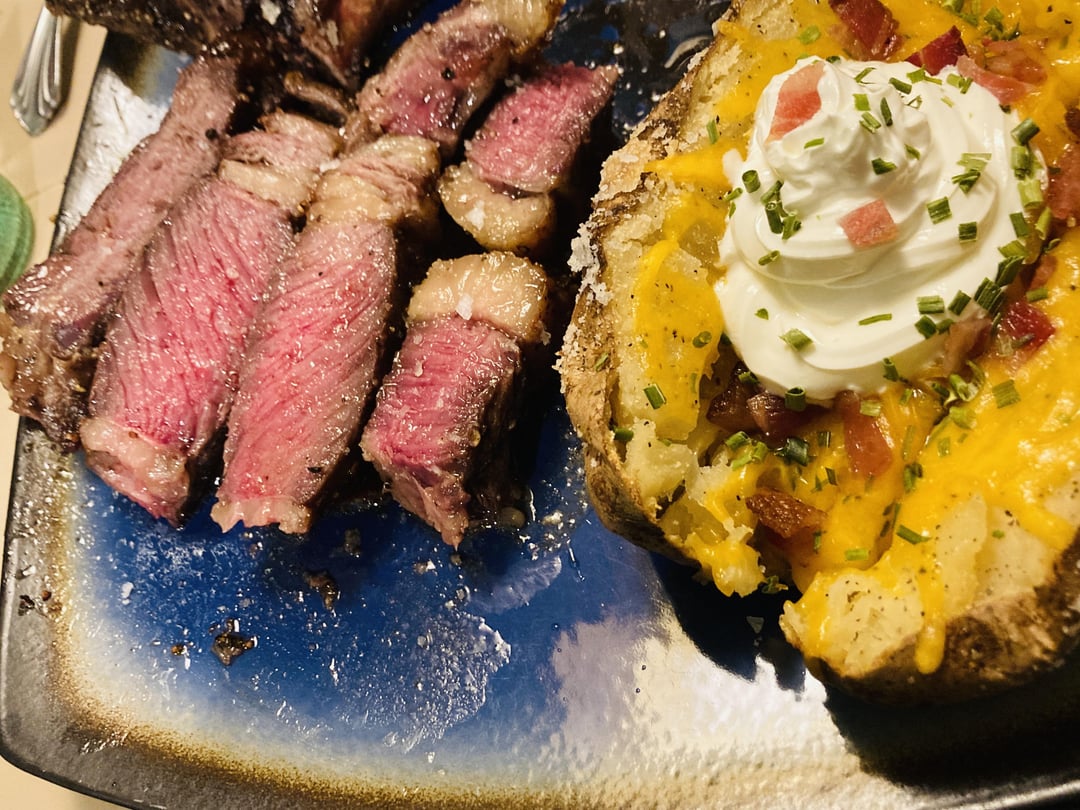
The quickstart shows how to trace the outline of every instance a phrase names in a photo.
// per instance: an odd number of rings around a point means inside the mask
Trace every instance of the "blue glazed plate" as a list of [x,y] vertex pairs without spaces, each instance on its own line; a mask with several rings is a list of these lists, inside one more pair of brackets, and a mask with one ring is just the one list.
[[[1000,807],[1070,799],[1080,791],[1080,666],[1074,663],[1029,688],[954,708],[902,711],[868,706],[830,692],[809,676],[778,630],[776,596],[728,601],[681,570],[616,538],[601,527],[585,500],[577,445],[553,386],[535,437],[537,451],[529,479],[532,513],[523,529],[479,531],[454,553],[431,531],[390,504],[355,502],[338,507],[301,540],[271,531],[220,532],[203,510],[182,531],[154,521],[88,473],[79,455],[63,457],[31,425],[20,428],[0,598],[0,740],[5,758],[48,779],[125,805],[182,808],[453,807]],[[616,142],[679,75],[723,3],[571,2],[553,45],[554,57],[621,61],[626,71],[611,121]],[[180,57],[112,35],[106,44],[57,227],[62,233],[85,211],[131,146],[156,126],[168,103]]]

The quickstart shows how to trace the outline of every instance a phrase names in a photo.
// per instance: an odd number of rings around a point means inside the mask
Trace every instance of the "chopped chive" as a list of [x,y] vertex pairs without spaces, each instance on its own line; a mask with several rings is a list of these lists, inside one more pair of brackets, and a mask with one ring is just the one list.
[[860,403],[859,414],[875,418],[881,415],[882,408],[882,404],[880,400],[872,399],[863,399]]
[[760,181],[758,173],[754,170],[747,170],[742,175],[742,182],[748,193],[756,192],[760,187]]
[[976,423],[974,414],[970,408],[962,406],[951,406],[948,412],[949,419],[955,424],[962,429],[969,430],[975,427]]
[[856,75],[854,79],[857,83],[862,84],[864,79],[875,69],[871,66],[865,68]]
[[965,193],[969,193],[981,176],[981,172],[975,169],[968,169],[963,172],[952,176],[951,180]]
[[804,388],[800,387],[795,387],[788,390],[785,394],[785,407],[789,410],[797,412],[801,412],[805,410],[806,406],[806,392]]
[[615,427],[613,430],[613,437],[616,441],[624,443],[628,442],[634,437],[634,432],[632,429],[624,427]]
[[811,460],[808,443],[804,440],[798,437],[788,437],[780,454],[782,458],[801,466],[808,466]]
[[598,358],[594,365],[594,370],[598,371],[601,370],[607,366],[610,360],[610,353],[605,352]]
[[931,296],[921,296],[917,297],[917,306],[920,314],[936,314],[945,312],[945,304],[943,298],[937,295]]
[[783,218],[781,213],[782,208],[778,200],[770,200],[765,206],[766,218],[772,233],[779,234],[783,232]]
[[920,109],[923,103],[923,99],[921,95],[918,95],[913,98],[907,102],[905,102],[905,106],[908,106],[914,109]]
[[793,215],[789,215],[783,218],[781,232],[782,240],[786,241],[798,231],[801,229],[802,225],[801,221]]
[[923,315],[914,325],[916,329],[925,339],[929,339],[937,334],[937,325],[932,318],[927,315]]
[[716,120],[711,118],[706,125],[706,127],[709,143],[714,145],[719,139],[719,134]]
[[948,306],[948,311],[956,315],[960,315],[971,300],[971,296],[962,291],[958,291]]
[[1049,232],[1050,225],[1052,224],[1052,214],[1048,207],[1042,210],[1037,218],[1035,226],[1036,232],[1040,239],[1045,240]]
[[903,472],[903,484],[905,491],[910,493],[914,490],[917,480],[923,476],[923,467],[917,462],[913,462],[905,466]]
[[882,118],[886,126],[893,126],[893,118],[891,109],[886,99],[882,98],[879,105]]
[[966,380],[958,374],[953,373],[949,377],[949,382],[952,389],[958,399],[965,402],[971,401],[978,393],[980,386],[977,380],[970,381]]
[[734,200],[741,196],[744,190],[740,187],[734,187],[722,195],[721,199],[726,202]]
[[1021,399],[1013,380],[1010,379],[993,386],[991,390],[995,400],[996,405],[999,409],[1018,403]]
[[1048,287],[1043,286],[1026,291],[1025,297],[1027,301],[1032,303],[1047,299],[1049,295]]
[[823,145],[825,143],[825,139],[823,137],[819,137],[807,141],[804,145],[804,149],[812,148]]
[[863,128],[872,133],[879,129],[882,123],[869,112],[864,112],[861,117],[860,123]]
[[884,358],[882,362],[883,366],[883,377],[887,380],[893,382],[899,381],[901,379],[897,368],[894,362],[891,358]]
[[975,292],[974,301],[993,317],[997,314],[1004,302],[1004,293],[998,285],[989,279],[984,279]]
[[943,8],[955,14],[959,14],[963,10],[964,0],[942,0],[941,4]]
[[929,202],[926,207],[931,220],[935,224],[939,223],[951,217],[951,208],[947,197],[942,197]]
[[779,200],[780,191],[783,185],[783,181],[777,180],[761,195],[761,203],[766,204],[774,200],[780,201]]
[[982,20],[995,29],[1001,30],[1003,25],[1004,17],[1003,13],[994,5],[986,14]]
[[805,45],[811,44],[819,39],[821,35],[820,29],[815,25],[810,25],[802,30],[798,36],[800,42]]
[[868,325],[879,322],[890,321],[892,320],[892,313],[880,313],[875,315],[869,316],[859,320],[858,325]]
[[773,250],[758,259],[758,265],[764,266],[774,262],[780,258],[780,254],[778,250]]
[[829,483],[834,486],[838,485],[838,480],[836,470],[830,467],[825,468],[826,477]]
[[707,331],[701,331],[692,339],[692,345],[696,348],[702,348],[710,344],[712,340],[711,332]]
[[650,405],[654,409],[659,409],[667,402],[666,398],[657,384],[651,384],[644,389],[644,393]]
[[737,377],[740,382],[746,385],[755,386],[759,385],[759,380],[754,372],[746,370],[739,373]]
[[977,240],[978,226],[978,222],[966,222],[958,224],[958,237],[960,242],[972,242]]
[[822,543],[823,531],[818,530],[813,533],[813,550],[816,552],[820,551]]
[[803,332],[797,328],[793,328],[781,335],[781,339],[793,349],[797,351],[801,351],[812,344],[812,339]]
[[748,443],[750,440],[748,435],[743,431],[738,431],[727,438],[724,443],[726,447],[731,450],[736,450]]
[[1023,264],[1023,258],[1018,256],[1011,256],[1001,261],[998,265],[998,270],[995,279],[995,283],[1002,287],[1009,285],[1016,277]]
[[1025,216],[1022,212],[1012,212],[1009,216],[1015,234],[1018,238],[1023,239],[1030,235],[1030,228]]
[[867,94],[863,93],[854,93],[854,105],[856,110],[863,111],[870,111],[870,103]]
[[911,84],[893,76],[889,81],[892,86],[897,89],[900,93],[905,94],[911,92],[912,88]]
[[938,334],[943,334],[947,332],[952,326],[954,322],[952,319],[947,318],[937,323],[936,328]]
[[942,84],[942,80],[927,73],[924,68],[917,68],[919,69],[907,73],[908,78],[913,82],[911,83],[925,82],[940,85]]
[[755,312],[755,316],[761,319],[765,320],[769,320],[769,311],[765,308],[760,308]]
[[1019,180],[1029,176],[1032,171],[1034,162],[1032,150],[1026,146],[1016,145],[1011,148],[1010,155],[1010,165],[1015,175]]
[[898,525],[895,532],[897,536],[909,543],[915,545],[927,542],[930,538],[913,530],[906,526],[902,525]]
[[817,431],[816,437],[817,445],[821,448],[827,448],[831,446],[831,439],[832,435],[830,430],[824,429]]
[[1017,239],[999,247],[998,249],[1002,256],[1006,258],[1024,258],[1026,255],[1026,247],[1022,242]]
[[1013,139],[1022,146],[1026,146],[1031,139],[1040,131],[1038,126],[1031,118],[1027,118],[1010,131]]
[[1025,209],[1037,206],[1041,206],[1043,202],[1043,196],[1041,187],[1036,177],[1029,177],[1021,180],[1018,184],[1022,205]]
[[916,147],[909,145],[905,144],[905,150],[909,157],[917,160],[921,158],[921,153]]
[[972,83],[972,79],[961,75],[957,73],[952,73],[947,78],[947,82],[951,85],[956,87],[960,90],[961,94],[966,94],[970,88]]
[[889,161],[879,158],[874,158],[871,162],[872,169],[876,175],[881,175],[892,171],[896,169],[896,165]]
[[845,560],[850,561],[863,561],[869,559],[869,551],[865,548],[853,548],[845,550]]

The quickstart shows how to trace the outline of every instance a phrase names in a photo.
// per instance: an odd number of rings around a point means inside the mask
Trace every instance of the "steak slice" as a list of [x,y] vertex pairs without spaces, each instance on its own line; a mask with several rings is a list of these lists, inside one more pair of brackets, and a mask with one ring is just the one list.
[[568,181],[576,156],[590,132],[592,122],[609,101],[618,72],[614,65],[592,69],[569,64],[545,66],[496,103],[476,136],[466,143],[466,162],[448,169],[440,180],[439,193],[449,215],[482,246],[490,250],[507,250],[524,254],[538,254],[555,230],[557,211],[554,192]]
[[224,450],[225,468],[212,516],[226,531],[240,521],[249,526],[276,524],[289,533],[307,532],[315,506],[329,478],[355,442],[382,367],[396,297],[398,256],[394,232],[432,233],[437,215],[431,193],[440,162],[436,146],[423,138],[388,135],[345,157],[319,181],[305,228],[281,268],[249,336]]
[[357,112],[350,120],[347,137],[351,144],[389,133],[423,136],[438,143],[444,158],[456,151],[463,126],[512,66],[532,57],[550,33],[564,0],[464,0],[412,35],[389,60],[383,70],[365,83],[357,98]]
[[172,205],[196,182],[211,172],[219,161],[222,142],[237,103],[237,67],[231,60],[199,57],[180,74],[170,108],[156,133],[143,140],[131,153],[87,213],[47,260],[30,271],[4,294],[0,330],[5,345],[0,361],[0,377],[11,395],[14,411],[38,421],[53,440],[68,451],[77,445],[79,424],[85,413],[86,397],[95,367],[97,346],[103,337],[108,320],[145,247]]
[[419,0],[245,0],[170,0],[166,2],[141,2],[137,0],[46,0],[52,11],[184,53],[197,54],[236,36],[241,30],[251,40],[248,44],[252,49],[282,57],[290,64],[319,73],[346,87],[355,85],[366,52],[375,35],[394,19],[420,4]]
[[[195,494],[199,472],[213,460],[217,434],[229,411],[245,335],[275,267],[292,240],[291,216],[296,207],[296,190],[304,181],[315,182],[318,166],[332,154],[338,139],[331,129],[291,114],[272,114],[263,121],[266,129],[233,138],[217,176],[202,183],[179,204],[148,246],[140,270],[125,289],[115,321],[106,336],[81,435],[89,466],[111,486],[155,515],[180,524]],[[279,141],[278,164],[246,163],[239,158],[261,156],[268,135]]]
[[435,263],[410,301],[406,338],[376,399],[376,406],[360,440],[364,457],[376,467],[396,501],[439,531],[445,542],[457,548],[473,517],[497,509],[499,485],[505,485],[507,454],[505,448],[522,388],[523,347],[546,336],[543,320],[548,286],[541,268],[511,254],[495,253]]

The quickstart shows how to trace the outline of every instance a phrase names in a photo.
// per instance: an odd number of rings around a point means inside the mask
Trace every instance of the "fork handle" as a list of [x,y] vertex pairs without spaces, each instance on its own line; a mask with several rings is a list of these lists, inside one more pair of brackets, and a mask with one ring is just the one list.
[[11,94],[10,103],[16,118],[28,133],[35,136],[45,129],[54,116],[62,101],[61,76],[61,36],[59,18],[43,6],[39,14],[29,43],[20,63]]

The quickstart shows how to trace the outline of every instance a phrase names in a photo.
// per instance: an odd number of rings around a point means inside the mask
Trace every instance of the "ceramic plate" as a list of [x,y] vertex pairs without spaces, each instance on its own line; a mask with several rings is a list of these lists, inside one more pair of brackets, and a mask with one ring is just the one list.
[[[180,532],[152,519],[87,473],[80,455],[63,457],[31,426],[20,429],[3,575],[0,662],[0,730],[4,757],[50,780],[129,806],[189,808],[429,807],[996,807],[1067,800],[1080,790],[1080,666],[1076,662],[1027,689],[953,708],[894,711],[858,703],[821,687],[781,638],[776,597],[727,600],[686,573],[604,531],[585,501],[577,447],[553,385],[531,440],[536,452],[528,470],[532,512],[523,529],[480,531],[453,553],[433,532],[391,505],[354,502],[338,507],[302,539],[267,531],[220,532],[203,510]],[[610,122],[616,143],[684,69],[687,57],[704,42],[722,3],[570,2],[553,46],[556,57],[621,62],[626,71]],[[113,35],[107,41],[57,226],[61,234],[84,212],[133,143],[157,126],[182,59]]]

